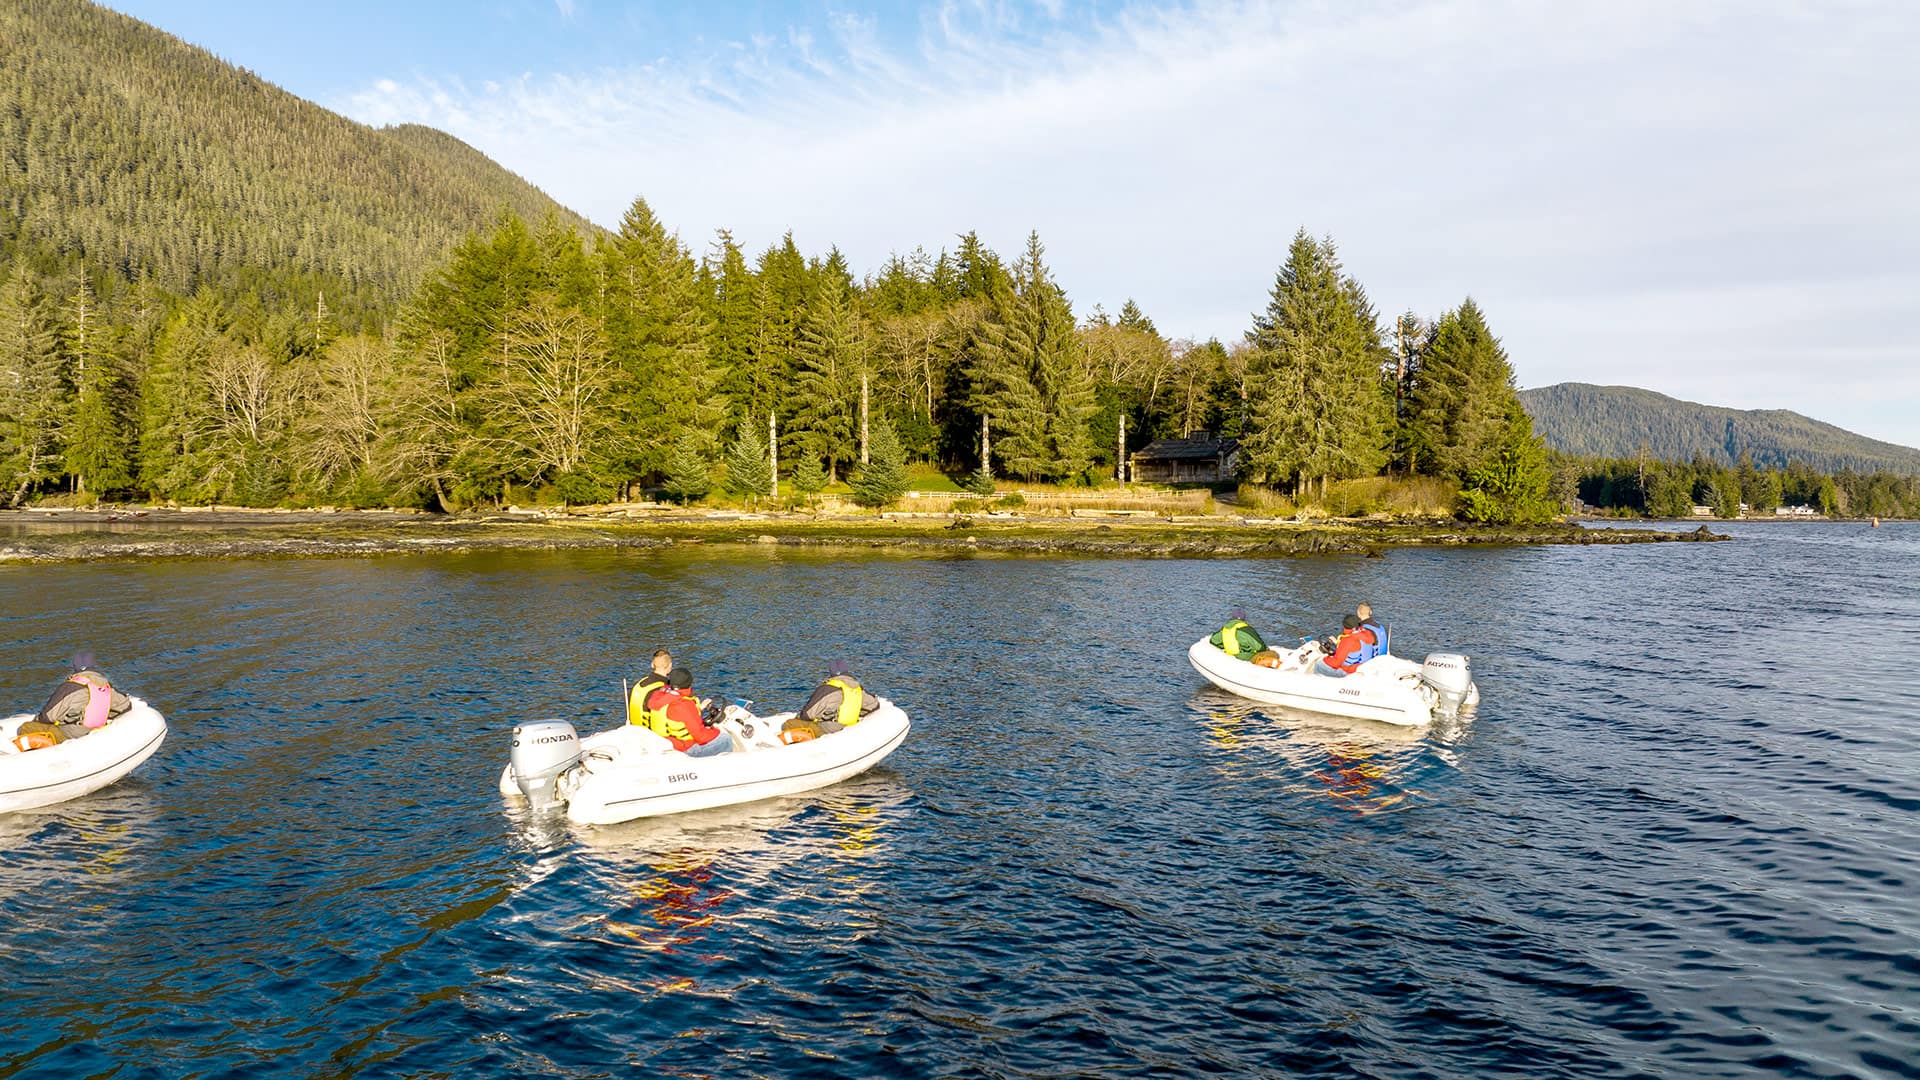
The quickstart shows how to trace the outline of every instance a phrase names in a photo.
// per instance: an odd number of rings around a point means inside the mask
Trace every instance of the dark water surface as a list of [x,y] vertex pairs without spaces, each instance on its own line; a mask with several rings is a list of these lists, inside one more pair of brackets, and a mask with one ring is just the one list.
[[[1129,1075],[1920,1076],[1920,526],[1735,525],[1735,544],[1392,552],[1386,560],[1200,561],[848,558],[766,551],[513,554],[0,568],[0,703],[36,707],[78,645],[173,721],[169,743],[130,781],[65,806],[0,819],[0,1076],[1044,1076]],[[810,796],[598,830],[527,818],[492,793],[514,721],[561,714],[594,731],[617,718],[619,684],[668,643],[708,690],[791,708],[832,657],[912,713],[914,733],[881,770]],[[1182,650],[1237,605],[1271,633],[1323,631],[1363,596],[1389,616],[1400,653],[1469,652],[1485,699],[1476,717],[1418,734],[1262,710],[1202,687]]]

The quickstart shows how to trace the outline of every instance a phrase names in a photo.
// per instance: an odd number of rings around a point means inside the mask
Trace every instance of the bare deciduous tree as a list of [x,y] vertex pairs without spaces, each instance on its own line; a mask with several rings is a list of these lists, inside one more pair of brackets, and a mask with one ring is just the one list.
[[612,435],[613,424],[607,408],[617,370],[608,355],[598,321],[544,293],[510,318],[503,333],[503,373],[489,400],[500,422],[497,437],[537,475],[555,476],[574,473],[586,465],[597,444]]

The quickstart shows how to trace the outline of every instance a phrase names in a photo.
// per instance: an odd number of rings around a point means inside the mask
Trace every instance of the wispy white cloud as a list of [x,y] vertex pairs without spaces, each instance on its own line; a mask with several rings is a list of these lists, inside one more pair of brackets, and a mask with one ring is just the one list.
[[[1858,372],[1920,409],[1920,387],[1888,374],[1889,358],[1920,372],[1908,327],[1920,250],[1920,142],[1911,108],[1920,90],[1905,53],[1920,19],[1903,3],[1846,5],[1613,2],[1550,4],[1417,0],[1356,5],[1199,2],[1080,20],[1055,6],[950,3],[928,10],[912,33],[847,15],[618,69],[495,76],[479,87],[433,77],[381,80],[340,105],[366,122],[420,121],[452,131],[602,223],[642,195],[698,249],[718,226],[759,247],[790,228],[809,251],[837,243],[860,268],[917,243],[937,248],[968,228],[1009,253],[1036,227],[1079,310],[1132,297],[1171,333],[1232,337],[1246,328],[1296,227],[1330,235],[1381,308],[1435,313],[1471,292],[1487,307],[1527,386],[1568,379],[1626,382],[1740,407],[1791,405],[1841,423],[1870,414],[1808,365]],[[1871,434],[1920,443],[1920,418],[1889,428],[1884,410],[1856,421]]]

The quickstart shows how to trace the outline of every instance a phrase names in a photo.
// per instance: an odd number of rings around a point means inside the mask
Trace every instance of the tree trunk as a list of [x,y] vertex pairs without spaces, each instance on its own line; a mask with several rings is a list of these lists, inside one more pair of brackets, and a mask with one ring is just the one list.
[[861,374],[860,424],[860,461],[863,466],[870,464],[869,451],[869,379],[867,371],[863,368]]
[[770,498],[778,499],[779,469],[779,459],[777,445],[777,433],[776,416],[774,412],[769,411],[769,434],[768,439],[771,473],[771,489]]

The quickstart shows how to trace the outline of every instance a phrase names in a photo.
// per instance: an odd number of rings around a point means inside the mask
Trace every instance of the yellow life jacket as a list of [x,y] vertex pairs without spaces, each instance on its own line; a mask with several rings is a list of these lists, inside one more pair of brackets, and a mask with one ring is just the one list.
[[656,673],[650,673],[634,684],[630,692],[627,708],[628,724],[646,726],[646,700],[651,691],[667,685],[665,678]]
[[844,727],[850,727],[860,721],[864,692],[859,683],[850,677],[836,676],[827,680],[827,684],[839,688],[842,693],[842,699],[836,715],[835,720]]
[[[663,737],[682,742],[691,742],[690,733],[683,723],[668,717],[667,706],[676,696],[672,694],[662,696],[658,707],[647,707],[643,705],[639,720],[634,721]],[[649,696],[669,688],[654,683],[649,692]]]
[[1251,629],[1246,622],[1238,620],[1233,620],[1226,624],[1220,632],[1221,643],[1220,648],[1230,656],[1239,657],[1241,652],[1238,631],[1242,629]]

